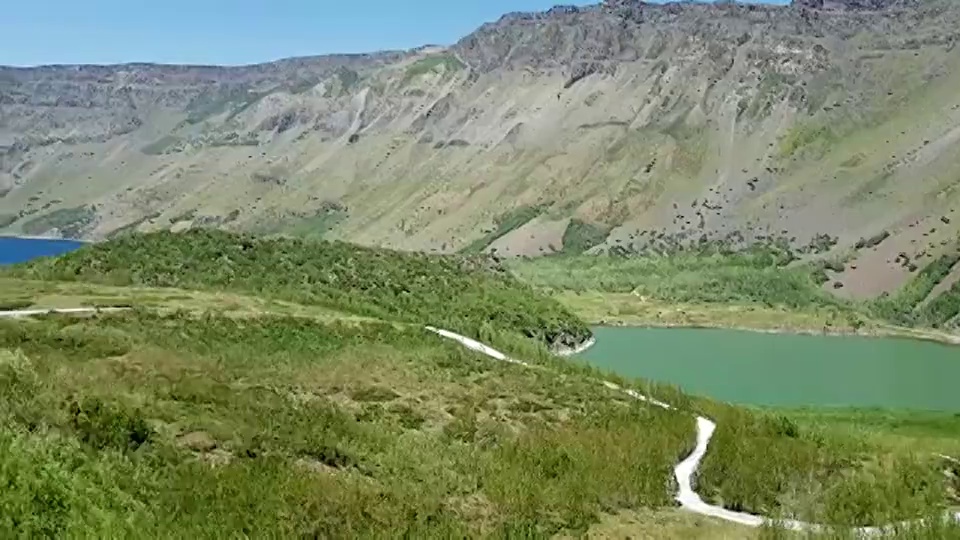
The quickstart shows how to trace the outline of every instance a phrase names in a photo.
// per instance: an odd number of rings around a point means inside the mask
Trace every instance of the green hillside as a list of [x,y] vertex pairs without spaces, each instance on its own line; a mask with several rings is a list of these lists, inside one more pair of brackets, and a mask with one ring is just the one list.
[[[929,415],[906,422],[865,414],[856,417],[744,409],[690,396],[669,387],[602,374],[549,354],[546,346],[556,334],[587,338],[585,325],[562,306],[483,260],[406,254],[333,243],[259,238],[209,231],[129,236],[4,271],[0,294],[30,305],[47,302],[110,303],[109,298],[131,298],[133,311],[87,317],[54,316],[0,321],[0,481],[0,536],[55,537],[512,537],[531,538],[640,531],[658,538],[753,536],[780,533],[743,529],[676,510],[673,466],[694,447],[694,413],[705,414],[719,424],[696,484],[705,498],[728,508],[835,524],[839,528],[936,514],[953,501],[950,482],[927,442],[955,430],[955,418]],[[491,360],[422,329],[427,322],[488,338],[533,366],[527,367]],[[599,383],[602,377],[676,405],[676,411],[655,408]],[[959,532],[932,525],[913,532],[915,538],[946,538]],[[862,418],[877,423],[872,432],[836,428]]]
[[89,246],[56,259],[40,260],[11,271],[15,275],[32,279],[88,281],[94,283],[213,290],[226,290],[326,307],[345,312],[391,320],[439,326],[477,337],[510,331],[555,346],[575,346],[589,339],[590,329],[557,302],[520,283],[485,256],[473,258],[401,253],[385,249],[365,248],[340,242],[309,241],[281,238],[267,239],[212,230],[194,230],[179,234],[165,232],[123,236],[106,243]]

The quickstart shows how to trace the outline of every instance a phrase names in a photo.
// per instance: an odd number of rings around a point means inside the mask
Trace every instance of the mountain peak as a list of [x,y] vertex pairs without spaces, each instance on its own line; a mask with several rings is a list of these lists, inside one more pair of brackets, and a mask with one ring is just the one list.
[[538,13],[514,13],[485,25],[450,47],[426,46],[402,52],[298,58],[252,66],[66,66],[0,70],[0,228],[23,234],[63,233],[99,239],[118,231],[204,226],[325,236],[404,249],[433,251],[486,250],[507,256],[543,254],[586,247],[634,249],[713,239],[785,238],[797,247],[844,254],[862,238],[890,238],[855,266],[874,274],[848,279],[844,294],[877,293],[901,283],[919,263],[953,247],[960,224],[948,211],[960,207],[960,98],[955,90],[960,83],[960,5],[954,0],[798,0],[789,5],[691,2],[656,4],[635,0],[609,0],[588,6],[560,6]]

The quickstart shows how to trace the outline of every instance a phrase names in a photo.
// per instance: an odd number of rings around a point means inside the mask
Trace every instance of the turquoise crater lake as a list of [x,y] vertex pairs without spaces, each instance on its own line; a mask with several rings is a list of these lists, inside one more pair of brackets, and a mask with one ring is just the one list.
[[874,407],[950,411],[960,411],[960,347],[909,339],[777,334],[715,329],[664,329],[617,327],[594,328],[597,344],[577,357],[597,367],[628,377],[637,377],[674,384],[690,394],[701,395],[739,404],[791,407],[813,406]]
[[0,236],[0,265],[14,264],[45,256],[56,256],[82,247],[84,243],[79,241],[60,239],[40,239],[13,237]]

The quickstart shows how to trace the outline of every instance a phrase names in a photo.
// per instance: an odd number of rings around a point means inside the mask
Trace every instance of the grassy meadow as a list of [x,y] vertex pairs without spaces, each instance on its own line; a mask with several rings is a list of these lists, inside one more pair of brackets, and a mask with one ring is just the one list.
[[593,324],[621,324],[671,326],[713,326],[795,331],[882,333],[938,339],[960,313],[960,286],[954,286],[933,299],[926,299],[936,285],[945,278],[960,256],[945,255],[924,268],[898,292],[872,300],[858,302],[839,298],[822,289],[822,264],[799,264],[778,250],[759,248],[736,253],[702,252],[681,252],[667,256],[556,256],[512,261],[509,267],[519,279],[549,293]]
[[640,405],[583,377],[566,377],[548,370],[526,370],[490,361],[417,328],[386,323],[320,323],[304,318],[269,315],[252,319],[139,312],[91,318],[50,317],[27,322],[1,321],[0,338],[4,350],[0,372],[4,491],[0,492],[1,536],[69,536],[231,537],[236,536],[310,537],[503,535],[585,530],[605,508],[665,507],[670,505],[669,471],[690,443],[692,419]]
[[[521,538],[568,537],[726,538],[795,537],[771,527],[755,531],[693,515],[677,509],[672,467],[695,446],[694,413],[706,414],[719,424],[696,483],[704,497],[732,509],[828,522],[838,527],[824,538],[843,538],[848,526],[936,515],[956,502],[956,475],[930,450],[950,451],[955,417],[886,417],[870,412],[829,417],[808,411],[769,411],[735,407],[688,395],[667,386],[600,373],[549,353],[561,336],[585,337],[587,325],[560,302],[521,282],[483,258],[427,257],[327,243],[261,239],[207,231],[184,234],[132,235],[63,256],[5,269],[0,280],[0,303],[22,306],[131,305],[131,311],[85,317],[55,316],[0,320],[0,486],[0,537],[137,538],[304,537]],[[427,323],[474,335],[534,365],[530,368],[493,361],[422,329]],[[651,407],[601,385],[602,377],[676,405],[672,412]],[[892,534],[914,538],[960,538],[960,530],[933,525]]]

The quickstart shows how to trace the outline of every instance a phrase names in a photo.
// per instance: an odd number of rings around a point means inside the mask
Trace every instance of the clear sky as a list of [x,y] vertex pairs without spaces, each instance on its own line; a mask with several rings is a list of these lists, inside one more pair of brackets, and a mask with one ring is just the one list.
[[597,3],[567,0],[170,0],[8,0],[0,11],[0,65],[24,66],[57,63],[117,63],[139,61],[170,63],[231,64],[253,63],[293,56],[410,48],[425,44],[450,44],[485,22],[495,20],[506,12],[544,10],[556,4],[576,4]]

